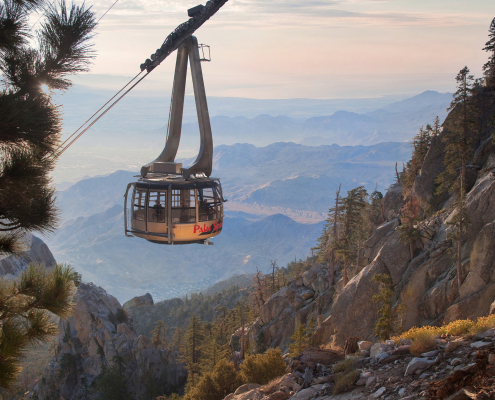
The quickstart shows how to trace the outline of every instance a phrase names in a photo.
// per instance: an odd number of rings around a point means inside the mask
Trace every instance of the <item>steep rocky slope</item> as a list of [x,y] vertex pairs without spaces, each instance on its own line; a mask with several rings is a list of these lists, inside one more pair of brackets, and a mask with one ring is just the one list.
[[[60,320],[57,353],[51,363],[44,369],[42,379],[33,390],[32,395],[36,392],[40,399],[59,399],[83,400],[96,399],[101,396],[94,388],[95,379],[108,367],[117,366],[125,378],[127,393],[133,398],[141,398],[150,388],[147,382],[159,382],[163,387],[156,387],[160,395],[165,393],[170,387],[178,387],[186,376],[185,370],[176,361],[176,355],[174,350],[155,348],[148,337],[136,334],[133,325],[132,320],[128,319],[117,299],[106,293],[103,289],[92,284],[81,283],[77,291],[76,303],[73,316],[66,320]],[[69,368],[64,368],[63,358],[70,360]]]
[[473,318],[488,314],[495,299],[495,204],[493,200],[495,192],[495,150],[492,143],[493,129],[491,119],[495,111],[493,92],[480,93],[479,102],[484,105],[480,123],[480,129],[475,138],[475,154],[469,169],[470,180],[467,206],[471,222],[465,235],[462,256],[462,285],[458,288],[455,262],[450,251],[453,242],[447,236],[453,229],[449,224],[455,215],[451,207],[453,199],[446,196],[434,197],[435,178],[443,169],[444,141],[445,131],[434,139],[412,190],[419,198],[424,210],[430,209],[430,216],[418,224],[422,237],[415,242],[415,257],[411,261],[408,246],[400,241],[398,229],[400,223],[399,212],[402,205],[401,185],[397,183],[389,190],[384,199],[386,221],[375,229],[360,251],[359,265],[354,267],[354,275],[345,288],[341,279],[333,286],[329,288],[326,268],[316,264],[300,278],[273,295],[261,308],[260,317],[251,329],[250,335],[254,343],[261,333],[266,346],[277,346],[285,348],[297,322],[307,323],[312,316],[320,323],[316,334],[321,344],[329,342],[336,346],[343,347],[345,340],[351,336],[366,340],[373,340],[379,305],[370,300],[379,290],[378,283],[371,281],[374,274],[389,274],[392,280],[396,307],[402,302],[407,307],[404,322],[404,329],[429,324],[440,324],[458,319]]

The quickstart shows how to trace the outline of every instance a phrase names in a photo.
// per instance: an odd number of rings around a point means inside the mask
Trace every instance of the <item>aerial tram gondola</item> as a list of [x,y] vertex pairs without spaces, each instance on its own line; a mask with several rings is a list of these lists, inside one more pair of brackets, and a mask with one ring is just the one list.
[[[165,244],[189,244],[194,243],[211,244],[210,239],[222,232],[224,199],[220,179],[211,177],[212,168],[213,142],[201,65],[201,61],[209,61],[209,50],[208,46],[198,44],[196,37],[188,35],[178,47],[178,51],[171,102],[167,137],[164,149],[157,159],[141,168],[141,173],[136,182],[129,183],[124,197],[125,221],[125,234],[129,237],[139,237],[154,243]],[[175,162],[181,134],[188,59],[190,64],[200,133],[200,149],[197,158],[189,168],[183,168],[181,163]],[[205,7],[199,6],[187,11],[190,16],[201,13]],[[142,68],[155,68],[148,59],[147,64],[143,64]]]

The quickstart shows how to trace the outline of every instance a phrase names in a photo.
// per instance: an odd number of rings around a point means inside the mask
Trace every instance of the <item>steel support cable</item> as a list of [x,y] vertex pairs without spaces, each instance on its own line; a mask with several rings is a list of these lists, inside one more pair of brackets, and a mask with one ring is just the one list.
[[63,148],[66,143],[69,142],[72,137],[89,122],[106,106],[116,97],[128,86],[144,71],[141,71],[133,78],[121,89],[111,98],[101,107],[89,118],[72,134],[61,144],[60,144],[58,148],[54,150],[53,154],[56,154],[59,150]]
[[136,86],[151,72],[148,72],[132,86],[125,92],[116,100],[102,113],[89,125],[82,131],[64,147],[58,153],[54,154],[53,158],[58,158],[79,138],[89,129],[114,106],[124,97]]
[[119,0],[116,0],[107,10],[98,20],[97,22],[98,24],[100,20],[110,11]]
[[[131,90],[138,84],[155,68],[160,64],[190,36],[225,4],[229,0],[209,0],[200,13],[193,18],[184,23],[179,25],[167,38],[160,49],[156,50],[161,54],[154,54],[150,57],[155,61],[147,60],[141,66],[141,72],[135,77],[102,107],[75,132],[54,151],[53,158],[57,158],[92,126],[116,104]],[[73,139],[68,143],[67,142],[86,124],[135,79],[146,69],[146,74],[113,103],[88,126]],[[116,4],[117,0],[107,11],[107,12]],[[167,139],[169,132],[169,125],[167,128]],[[170,118],[171,109],[169,109],[169,116]],[[171,101],[173,101],[173,92]],[[62,148],[66,142],[67,144]]]

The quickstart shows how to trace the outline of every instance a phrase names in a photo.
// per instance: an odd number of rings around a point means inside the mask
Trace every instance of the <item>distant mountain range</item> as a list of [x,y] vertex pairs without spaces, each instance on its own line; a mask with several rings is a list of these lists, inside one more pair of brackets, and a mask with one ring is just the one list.
[[214,239],[215,246],[190,245],[184,246],[169,246],[152,244],[141,239],[125,237],[123,225],[123,194],[128,183],[136,180],[134,172],[118,171],[109,175],[84,179],[58,193],[58,204],[65,222],[47,242],[57,261],[70,263],[83,274],[83,279],[92,281],[108,290],[122,301],[149,292],[157,299],[164,299],[199,290],[236,274],[254,273],[257,267],[266,272],[270,260],[277,259],[280,266],[284,266],[295,257],[304,259],[310,252],[323,228],[322,220],[333,202],[337,186],[342,182],[342,194],[359,185],[365,185],[371,192],[377,183],[382,190],[393,182],[395,161],[409,160],[411,149],[408,143],[382,143],[371,146],[324,146],[314,147],[282,142],[263,147],[256,147],[250,144],[222,145],[214,149],[214,175],[221,178],[227,202],[223,233]]
[[[368,145],[391,141],[408,141],[415,135],[420,127],[432,122],[438,115],[442,123],[447,114],[446,110],[452,99],[452,94],[444,94],[428,91],[411,98],[385,106],[380,109],[362,114],[348,111],[337,111],[331,115],[312,117],[301,121],[284,116],[259,115],[253,118],[216,116],[212,118],[212,127],[215,137],[216,143],[231,144],[242,142],[250,143],[260,146],[279,141],[290,141],[312,146],[325,144],[352,145]],[[193,138],[200,134],[196,123],[186,123],[183,128],[184,134]],[[166,125],[161,131],[166,133]]]
[[[362,99],[318,100],[306,99],[270,100],[214,98],[208,98],[215,145],[245,143],[257,146],[266,146],[275,142],[293,142],[311,146],[328,145],[370,145],[389,141],[400,142],[409,141],[418,131],[420,127],[433,121],[437,115],[443,121],[452,95],[429,91],[395,103],[392,99]],[[54,175],[57,182],[72,181],[87,176],[106,174],[119,169],[136,170],[156,157],[164,147],[168,113],[168,97],[141,97],[135,95],[120,103],[93,126],[78,142],[62,155]],[[63,104],[65,132],[72,132],[101,105],[108,99],[110,92],[77,88],[73,91],[56,99]],[[178,153],[182,157],[196,156],[199,145],[199,135],[192,98],[187,98],[181,146]]]
[[[225,196],[228,200],[227,210],[262,215],[281,213],[301,221],[321,220],[333,201],[336,189],[342,183],[342,193],[362,184],[370,191],[377,186],[382,191],[394,181],[394,164],[408,161],[412,152],[409,143],[382,143],[370,146],[340,146],[336,145],[315,147],[281,142],[264,147],[256,147],[250,144],[221,145],[214,149],[214,166],[213,176],[221,178]],[[118,171],[110,175],[81,180],[67,189],[58,193],[58,200],[64,220],[90,216],[101,212],[114,205],[123,205],[123,195],[128,182],[135,181],[137,172]],[[185,159],[183,165],[188,165],[193,159]],[[253,219],[247,215],[237,214],[238,216]]]
[[285,216],[279,214],[270,216],[254,223],[241,218],[224,218],[224,232],[214,239],[214,246],[194,245],[182,245],[170,246],[153,244],[142,239],[125,237],[123,227],[123,206],[116,205],[104,211],[86,218],[82,217],[65,222],[47,242],[57,261],[70,264],[83,275],[83,280],[92,282],[103,287],[121,301],[125,301],[135,296],[150,292],[155,300],[160,300],[184,295],[207,287],[220,280],[226,279],[236,274],[252,273],[256,271],[256,267],[266,272],[270,265],[269,261],[276,259],[279,265],[284,266],[295,257],[306,258],[323,228],[323,222],[315,224],[300,224]]

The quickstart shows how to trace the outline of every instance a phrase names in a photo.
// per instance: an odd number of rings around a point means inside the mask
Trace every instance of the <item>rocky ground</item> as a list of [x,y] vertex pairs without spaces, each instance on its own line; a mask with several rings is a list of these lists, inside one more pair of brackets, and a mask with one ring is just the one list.
[[[351,369],[346,372],[335,372],[335,365],[344,355],[331,350],[307,349],[301,356],[291,361],[289,368],[291,372],[265,386],[249,384],[241,386],[235,393],[228,396],[224,400],[305,400],[320,399],[335,400],[380,399],[386,400],[405,399],[411,400],[424,398],[437,400],[444,399],[455,400],[472,399],[495,400],[495,328],[471,337],[445,337],[436,339],[436,349],[416,357],[410,353],[410,341],[401,339],[400,344],[390,340],[384,343],[359,342],[360,352]],[[340,376],[352,373],[353,378],[348,391],[338,394],[332,394]]]

